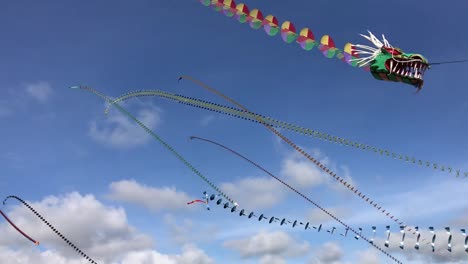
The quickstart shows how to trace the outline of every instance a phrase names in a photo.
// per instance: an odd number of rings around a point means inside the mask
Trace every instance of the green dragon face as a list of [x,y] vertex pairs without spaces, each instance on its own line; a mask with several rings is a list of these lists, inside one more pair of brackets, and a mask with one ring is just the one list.
[[367,57],[357,59],[359,66],[369,66],[371,73],[375,79],[387,81],[401,82],[415,86],[419,91],[422,87],[424,82],[423,79],[424,72],[429,68],[428,60],[423,56],[419,54],[407,53],[403,52],[401,49],[391,46],[383,35],[383,43],[379,40],[370,32],[370,36],[361,35],[372,42],[376,47],[376,48],[363,45],[354,45],[355,48],[361,48],[361,50],[355,49],[356,54],[367,54]]

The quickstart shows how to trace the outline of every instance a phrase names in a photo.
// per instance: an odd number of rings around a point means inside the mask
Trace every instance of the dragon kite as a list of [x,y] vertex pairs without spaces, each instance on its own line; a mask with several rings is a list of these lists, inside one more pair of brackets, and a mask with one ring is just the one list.
[[302,49],[309,51],[316,47],[327,58],[336,58],[354,67],[359,67],[369,71],[375,79],[379,80],[397,82],[408,84],[414,86],[418,93],[422,88],[424,83],[423,78],[424,72],[433,65],[451,63],[468,62],[468,60],[429,63],[427,59],[422,55],[413,53],[406,53],[402,49],[392,46],[382,34],[382,42],[369,31],[369,35],[360,35],[372,43],[373,47],[365,45],[346,43],[342,51],[337,48],[331,36],[327,35],[323,35],[318,43],[316,40],[312,30],[306,27],[301,29],[298,34],[293,23],[289,21],[285,21],[280,25],[278,19],[271,14],[264,17],[262,13],[259,9],[255,9],[249,10],[246,4],[242,3],[237,4],[232,0],[199,0],[200,3],[228,17],[233,17],[240,23],[247,23],[252,29],[257,30],[263,27],[267,35],[272,37],[279,34],[284,42],[288,44],[294,42],[300,45]]

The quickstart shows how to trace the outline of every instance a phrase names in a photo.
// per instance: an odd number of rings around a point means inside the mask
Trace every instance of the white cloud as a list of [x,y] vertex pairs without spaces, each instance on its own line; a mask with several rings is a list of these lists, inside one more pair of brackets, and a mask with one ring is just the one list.
[[[315,187],[321,185],[326,185],[333,190],[336,191],[350,194],[349,190],[343,186],[343,184],[335,180],[329,175],[308,159],[301,154],[294,150],[295,151],[288,152],[282,162],[281,175],[293,186],[298,189]],[[309,153],[311,153],[311,156],[342,178],[355,187],[357,187],[350,174],[350,170],[345,166],[340,166],[339,168],[325,155],[318,149],[307,150],[306,148],[300,147]]]
[[[137,232],[128,224],[125,212],[122,208],[109,207],[102,204],[91,195],[83,196],[74,192],[61,197],[49,196],[39,202],[28,202],[32,206],[73,243],[93,259],[101,264],[162,264],[186,264],[190,263],[203,264],[213,264],[213,260],[202,250],[193,245],[184,245],[181,254],[169,255],[163,254],[152,249],[154,243],[151,237]],[[0,224],[0,259],[11,264],[33,263],[42,264],[82,264],[90,263],[73,250],[51,230],[35,217],[33,213],[20,204],[6,213],[24,232],[41,242],[41,249],[46,249],[41,252],[9,225],[4,222]]]
[[269,255],[264,255],[266,256],[262,256],[259,261],[259,264],[285,264],[287,263],[286,260],[280,257]]
[[187,245],[183,247],[182,254],[172,255],[165,255],[160,253],[153,250],[138,251],[130,252],[123,260],[120,264],[211,264],[215,263],[213,259],[206,255],[204,251],[192,245]]
[[41,81],[34,83],[26,84],[26,90],[27,94],[36,100],[41,103],[45,103],[50,97],[52,94],[52,90],[51,86],[48,82]]
[[187,210],[191,208],[187,206],[187,202],[194,200],[185,193],[178,191],[173,186],[172,188],[166,187],[160,188],[150,187],[139,183],[134,180],[123,180],[116,182],[112,182],[109,187],[111,192],[107,196],[113,200],[122,201],[137,204],[155,212],[163,210],[173,210],[178,209]]
[[[147,143],[151,137],[145,130],[132,120],[123,114],[114,109],[114,111],[110,111],[107,117],[99,127],[96,121],[92,121],[89,128],[88,135],[94,140],[100,143],[110,146],[122,148],[128,148],[133,147]],[[140,110],[135,116],[147,127],[153,131],[161,122],[159,109],[155,107],[147,107]]]
[[[95,259],[94,260],[101,264],[183,264],[211,264],[215,263],[213,259],[208,256],[204,251],[192,245],[187,245],[182,248],[181,254],[176,254],[172,255],[164,254],[154,250],[135,250],[127,252],[122,258],[123,259],[111,262],[100,261]],[[15,250],[5,247],[0,247],[0,256],[3,261],[7,260],[9,264],[22,264],[26,263],[43,264],[89,264],[90,262],[84,258],[72,259],[65,256],[59,252],[48,250],[42,252],[35,250],[19,249]]]
[[251,177],[249,178],[244,178],[234,183],[225,183],[221,184],[220,188],[231,197],[235,197],[235,201],[244,208],[254,209],[267,208],[279,203],[285,196],[285,187],[279,182],[271,178],[258,177],[258,178]]
[[232,249],[238,252],[243,259],[261,257],[262,259],[262,263],[266,263],[265,261],[272,259],[276,259],[277,263],[285,263],[281,260],[286,257],[292,257],[303,256],[309,251],[310,245],[306,242],[299,243],[289,235],[282,231],[269,232],[262,231],[246,239],[230,240],[223,243],[224,247]]
[[323,171],[318,168],[317,166],[307,159],[295,152],[291,153],[283,160],[282,165],[281,174],[285,176],[294,185],[301,186],[301,188],[312,187],[317,186],[326,182],[327,178]]
[[337,264],[341,263],[341,261],[344,255],[342,248],[337,244],[332,242],[327,242],[318,249],[316,254],[317,258],[324,264]]
[[358,252],[358,263],[363,264],[377,264],[381,263],[381,262],[378,255],[379,253],[378,251],[373,248],[371,248],[364,251]]
[[[39,202],[29,203],[34,208],[73,243],[93,258],[97,260],[110,260],[121,257],[127,251],[149,248],[153,246],[153,242],[151,238],[145,235],[136,233],[135,229],[128,225],[124,209],[104,206],[91,195],[82,196],[74,192],[62,197],[49,196]],[[46,226],[31,212],[23,206],[17,206],[7,214],[11,219],[27,233],[39,241],[44,247],[56,249],[63,257],[72,258],[81,257],[73,250],[51,230]],[[25,247],[30,247],[30,243],[8,224],[1,224],[0,229],[0,246]]]
[[164,222],[168,227],[170,234],[171,239],[175,241],[178,245],[184,245],[189,243],[200,242],[210,242],[214,240],[217,236],[219,231],[217,226],[213,225],[208,221],[203,221],[203,223],[195,223],[190,219],[179,219],[171,215],[166,215],[164,218]]

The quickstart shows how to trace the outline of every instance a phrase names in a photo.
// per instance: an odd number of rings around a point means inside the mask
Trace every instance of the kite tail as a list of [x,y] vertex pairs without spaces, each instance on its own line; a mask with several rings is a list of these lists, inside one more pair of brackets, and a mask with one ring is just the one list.
[[109,112],[109,107],[116,103],[133,98],[136,98],[146,96],[158,96],[162,98],[171,100],[182,104],[207,110],[258,123],[260,123],[254,116],[260,116],[268,124],[276,128],[281,128],[308,136],[312,136],[317,139],[339,144],[343,146],[355,148],[364,151],[371,151],[384,157],[390,157],[397,160],[404,161],[410,164],[415,164],[420,166],[424,166],[428,168],[432,166],[434,170],[439,170],[443,172],[448,171],[449,174],[456,173],[455,176],[458,177],[464,173],[465,178],[468,178],[468,172],[462,172],[449,166],[441,165],[434,162],[426,161],[404,154],[400,154],[384,149],[357,142],[312,129],[301,127],[297,125],[277,120],[255,113],[247,113],[240,109],[189,97],[165,92],[158,90],[143,90],[126,93],[114,100],[106,107],[105,112]]
[[[255,115],[256,120],[263,125],[269,130],[280,138],[292,147],[306,158],[317,166],[323,171],[338,181],[348,189],[353,192],[362,199],[366,202],[373,206],[399,225],[403,225],[403,222],[398,222],[398,218],[393,215],[388,214],[390,213],[385,214],[386,210],[384,209],[368,197],[361,192],[356,188],[342,178],[338,176],[332,171],[295,144],[289,139],[275,129],[272,125],[267,123],[264,119],[257,115]],[[239,103],[211,87],[198,80],[194,79],[189,76],[181,76],[181,78],[187,79],[194,83],[211,92],[222,97],[223,98],[237,106],[247,113],[253,115],[253,113]]]
[[13,198],[17,200],[27,207],[30,210],[52,230],[63,240],[71,247],[80,254],[83,258],[87,259],[90,263],[97,264],[97,262],[96,262],[88,256],[81,250],[71,242],[62,234],[54,227],[40,214],[26,202],[20,198],[16,196],[12,195],[5,198],[3,202],[4,206],[9,198]]
[[[357,194],[358,190],[349,183],[345,181],[323,165],[309,154],[296,145],[290,140],[276,130],[270,125],[265,122],[261,117],[257,116],[256,115],[256,119],[261,123],[268,129],[279,137],[312,162],[325,172],[341,183],[351,191]],[[239,107],[247,113],[251,113],[249,110],[239,103],[225,95],[213,88],[189,76],[181,76],[181,78],[189,80],[207,90],[225,99],[230,102]],[[381,247],[373,246],[386,255],[397,263],[401,263],[401,262],[380,248]],[[377,205],[372,201],[369,202],[369,197],[366,201],[372,205],[376,208]],[[365,196],[360,191],[358,196],[364,200]],[[393,221],[397,222],[398,219],[394,219],[394,215],[390,216],[387,214]],[[338,219],[334,218],[337,221],[344,225],[346,225]],[[369,239],[363,237],[363,239],[370,243]],[[382,209],[382,213],[385,213],[386,210]],[[403,225],[403,222],[400,222],[399,225]],[[309,200],[311,200],[306,197],[302,197]],[[380,210],[380,206],[378,210]]]
[[33,239],[29,236],[26,234],[15,225],[6,215],[7,214],[4,214],[0,209],[0,213],[10,224],[12,226],[20,233],[29,240],[37,246],[40,244],[39,242]]
[[342,225],[348,230],[363,238],[364,240],[396,262],[399,263],[398,260],[382,249],[374,244],[367,238],[362,236],[360,231],[359,233],[334,215],[302,193],[296,189],[280,179],[264,168],[258,164],[232,149],[217,142],[207,139],[202,138],[195,136],[190,136],[190,140],[196,139],[210,143],[218,146],[227,150],[245,160],[261,170],[287,187],[318,208],[323,212],[338,222]]
[[90,92],[100,97],[111,104],[115,106],[120,112],[124,114],[135,122],[141,127],[150,135],[156,140],[169,150],[182,162],[192,171],[199,177],[215,190],[219,193],[229,201],[234,204],[235,203],[228,195],[224,193],[206,177],[203,175],[192,165],[171,146],[150,129],[143,124],[142,122],[132,115],[122,107],[115,103],[105,95],[101,93],[90,87],[84,86],[72,86],[71,89],[82,89]]

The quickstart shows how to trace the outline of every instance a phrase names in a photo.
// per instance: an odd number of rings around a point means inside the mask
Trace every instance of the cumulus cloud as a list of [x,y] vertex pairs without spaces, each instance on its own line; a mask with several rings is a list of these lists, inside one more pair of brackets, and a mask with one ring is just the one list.
[[363,264],[380,264],[381,262],[378,255],[380,253],[373,248],[371,248],[369,249],[364,251],[358,252],[358,263]]
[[[193,245],[185,244],[180,254],[167,255],[152,249],[154,243],[152,238],[144,234],[139,233],[129,225],[124,210],[120,208],[106,206],[98,201],[91,195],[82,195],[74,192],[61,197],[49,196],[39,202],[29,202],[32,206],[73,243],[89,256],[99,263],[126,264],[186,264],[190,263],[205,264],[213,264],[213,260],[202,250]],[[32,244],[6,223],[0,223],[0,255],[2,260],[12,264],[29,263],[46,264],[79,264],[90,263],[79,255],[38,219],[26,207],[20,205],[7,212],[10,218],[24,231],[39,241],[45,250],[40,251],[36,248],[31,250]]]
[[323,171],[318,168],[317,166],[301,155],[296,152],[290,152],[282,162],[281,174],[287,179],[290,180],[293,185],[301,186],[301,188],[312,187],[317,186],[326,182],[327,180],[326,176]]
[[[296,151],[292,151],[287,153],[282,162],[281,173],[284,178],[290,183],[297,188],[313,188],[321,185],[325,185],[335,191],[349,193],[348,189],[346,188],[340,183],[332,179],[332,177],[326,173],[311,161]],[[300,147],[303,149],[322,164],[339,175],[342,178],[355,187],[357,187],[356,182],[353,181],[350,171],[346,166],[338,166],[318,149],[307,150],[305,147]]]
[[230,196],[236,197],[236,201],[239,205],[248,206],[249,209],[257,209],[270,207],[280,202],[285,196],[285,190],[283,185],[272,178],[256,177],[252,177],[248,178],[244,178],[234,183],[224,183],[219,187]]
[[178,219],[171,215],[166,215],[164,218],[165,223],[169,230],[171,239],[180,245],[184,245],[189,243],[200,242],[210,242],[214,240],[217,236],[219,231],[218,227],[208,222],[200,223],[195,223],[190,219],[187,218],[183,219]]
[[317,250],[316,249],[317,254],[316,254],[318,259],[324,264],[337,264],[341,263],[341,261],[344,255],[342,248],[337,244],[332,242],[328,242],[323,245]]
[[[94,140],[98,142],[109,146],[121,148],[129,148],[141,145],[147,143],[150,139],[150,135],[136,123],[118,111],[110,111],[106,119],[102,123],[98,125],[97,121],[92,121],[89,127],[88,135]],[[147,127],[153,131],[161,122],[159,109],[153,106],[147,106],[140,110],[135,116]]]
[[27,94],[36,100],[41,103],[45,103],[49,99],[52,94],[52,90],[51,86],[48,82],[41,81],[34,83],[26,84],[26,90]]
[[134,180],[122,180],[117,182],[112,182],[109,187],[110,191],[108,195],[107,195],[109,199],[126,202],[142,206],[152,211],[157,212],[163,210],[186,210],[191,208],[186,205],[187,201],[193,200],[184,192],[177,191],[175,187],[167,187],[157,188],[144,185],[139,183]]
[[[261,258],[261,263],[285,263],[284,258],[287,257],[296,257],[305,255],[309,251],[310,245],[306,242],[299,242],[286,233],[281,231],[269,232],[262,231],[248,238],[235,240],[229,240],[224,242],[223,246],[236,251],[245,259],[250,258]],[[274,261],[275,262],[269,262],[267,261]]]
[[211,264],[215,263],[213,259],[206,255],[204,251],[192,245],[187,245],[183,247],[182,254],[168,255],[162,254],[153,250],[137,251],[131,252],[126,255],[121,264]]
[[[215,263],[213,259],[207,255],[204,251],[192,245],[187,245],[182,248],[181,254],[175,254],[171,255],[161,253],[157,251],[148,249],[144,250],[137,250],[126,252],[121,260],[110,262],[95,260],[102,264],[211,264]],[[0,255],[2,260],[7,260],[9,264],[22,264],[26,263],[43,264],[89,264],[90,262],[84,258],[74,259],[65,256],[59,252],[48,250],[41,252],[37,250],[32,251],[25,249],[21,249],[15,250],[0,246]]]
[[[62,197],[49,196],[39,202],[29,203],[63,234],[90,256],[103,260],[109,261],[115,257],[120,257],[127,251],[153,247],[153,242],[150,237],[137,233],[128,223],[124,209],[104,206],[91,195],[83,196],[74,192]],[[49,248],[55,248],[64,257],[77,258],[77,254],[52,231],[39,220],[36,216],[23,206],[17,206],[8,214],[21,228]],[[7,224],[1,224],[0,229],[0,246],[28,247],[30,242],[26,240]]]

